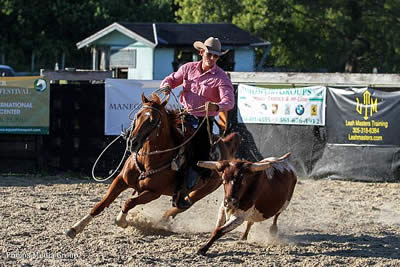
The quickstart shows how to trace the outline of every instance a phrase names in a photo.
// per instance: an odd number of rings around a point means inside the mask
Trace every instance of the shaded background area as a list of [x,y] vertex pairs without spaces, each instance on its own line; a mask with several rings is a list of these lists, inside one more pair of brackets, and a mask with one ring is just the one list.
[[[0,135],[0,167],[3,173],[14,172],[21,173],[52,173],[72,171],[85,175],[91,175],[92,166],[101,152],[116,136],[104,136],[104,83],[75,82],[68,84],[51,84],[50,107],[50,134],[41,136],[37,135]],[[255,161],[272,156],[280,156],[288,152],[292,152],[291,159],[300,177],[346,179],[369,181],[400,181],[400,148],[396,146],[347,146],[327,143],[329,132],[327,127],[312,126],[258,124],[238,124],[237,119],[237,110],[233,109],[229,114],[228,131],[238,131],[243,138],[237,156],[244,159]],[[121,139],[111,146],[103,156],[96,167],[96,175],[107,175],[117,167],[123,155],[126,143]]]
[[[242,136],[242,142],[238,153],[238,157],[253,161],[257,161],[267,157],[274,156],[278,157],[288,152],[292,152],[291,159],[300,177],[343,179],[367,181],[400,181],[400,147],[396,145],[369,146],[365,145],[341,144],[330,143],[329,140],[336,139],[331,136],[337,134],[336,129],[338,125],[334,116],[327,115],[326,126],[283,125],[271,124],[242,124],[237,122],[237,107],[229,113],[229,129],[232,131],[238,131]],[[337,113],[337,110],[332,109],[332,95],[327,93],[327,107],[331,106],[331,109],[327,108],[327,112]],[[397,140],[389,140],[393,143],[397,143]],[[396,137],[391,136],[392,139]]]
[[[51,84],[50,103],[50,120],[49,135],[30,135],[4,134],[0,135],[0,167],[3,173],[11,172],[24,173],[53,173],[70,171],[80,173],[84,175],[90,175],[93,164],[101,152],[116,136],[104,136],[104,83],[74,82],[68,84]],[[125,142],[117,142],[105,153],[96,170],[105,175],[112,167],[117,166],[123,154]]]

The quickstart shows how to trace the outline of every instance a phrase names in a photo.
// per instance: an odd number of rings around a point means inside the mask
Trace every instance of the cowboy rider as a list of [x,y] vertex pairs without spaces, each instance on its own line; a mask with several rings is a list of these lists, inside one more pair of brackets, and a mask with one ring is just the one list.
[[199,53],[202,58],[200,61],[187,63],[183,65],[176,71],[167,76],[161,83],[160,88],[167,88],[166,93],[180,85],[184,86],[180,97],[180,101],[189,115],[185,118],[196,128],[201,125],[196,134],[191,141],[190,153],[189,158],[186,159],[187,167],[183,169],[181,175],[187,178],[186,185],[178,193],[177,199],[175,205],[179,208],[186,208],[190,207],[192,203],[187,195],[190,190],[195,184],[198,177],[203,176],[208,176],[211,174],[208,170],[201,168],[196,165],[199,160],[209,160],[209,155],[211,147],[206,122],[200,124],[206,116],[209,124],[212,125],[214,118],[219,112],[231,110],[234,106],[234,89],[229,77],[216,63],[220,57],[229,51],[221,51],[221,44],[218,38],[210,37],[203,42],[199,41],[194,42],[193,46]]

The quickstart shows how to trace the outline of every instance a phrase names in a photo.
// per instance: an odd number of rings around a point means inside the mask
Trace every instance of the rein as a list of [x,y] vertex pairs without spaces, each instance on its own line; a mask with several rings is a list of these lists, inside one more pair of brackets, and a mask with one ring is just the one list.
[[[143,152],[132,152],[134,161],[140,174],[138,178],[140,180],[141,180],[150,175],[157,173],[166,169],[170,167],[172,162],[172,160],[159,168],[155,169],[151,169],[147,171],[141,169],[141,168],[138,162],[137,157],[138,155],[143,156],[147,156],[165,153],[173,151],[178,149],[182,147],[188,143],[196,134],[200,128],[202,124],[203,124],[206,117],[202,120],[202,121],[199,126],[193,134],[186,141],[181,144],[177,146],[167,149],[159,151]],[[160,114],[159,121],[161,121],[161,111],[155,108],[151,107],[147,107],[145,108],[150,108],[159,112]],[[130,140],[130,137],[128,137],[128,140]]]
[[148,152],[143,152],[137,153],[141,156],[146,156],[160,154],[170,152],[178,149],[186,145],[190,140],[194,138],[194,137],[197,133],[199,130],[200,126],[204,123],[205,119],[206,118],[204,118],[199,125],[199,126],[193,134],[186,140],[181,144],[177,146],[167,149],[163,150],[159,150]]
[[[206,109],[206,115],[201,122],[194,133],[186,140],[181,144],[177,146],[168,149],[157,151],[159,150],[148,152],[132,152],[134,155],[134,160],[140,174],[138,179],[140,180],[148,176],[159,172],[166,169],[171,166],[172,161],[166,164],[159,168],[155,169],[151,169],[147,171],[142,170],[137,160],[137,155],[143,156],[147,156],[166,153],[169,152],[176,150],[184,146],[194,138],[194,137],[200,129],[202,125],[208,116],[208,109]],[[207,120],[207,126],[210,143],[211,145],[215,145],[219,140],[219,138],[216,142],[212,142],[212,140],[209,120]],[[147,107],[145,108],[150,108],[159,112],[160,116],[159,121],[161,121],[161,111],[155,108],[151,107]],[[204,107],[205,106],[201,106],[200,108]],[[129,141],[130,137],[128,137]],[[182,115],[183,113],[179,114]]]
[[[193,139],[208,116],[208,107],[204,110],[206,111],[206,115],[200,123],[198,127],[194,133],[186,140],[181,144],[175,147],[170,148],[165,150],[158,151],[158,150],[150,152],[142,153],[144,152],[139,153],[140,156],[144,156],[160,154],[170,152],[178,149],[186,145],[192,139]],[[212,141],[211,126],[209,120],[207,120],[207,129],[211,146],[214,146],[218,141],[222,139],[222,137],[220,137],[214,142]],[[179,116],[183,115],[192,111],[198,110],[204,108],[205,104],[194,109],[188,110],[186,110],[180,113]],[[154,109],[161,113],[162,112],[158,110],[154,108],[152,108]],[[149,107],[147,108],[151,108],[153,107]],[[134,125],[134,123],[131,124]]]
[[[107,177],[102,179],[96,177],[94,171],[97,164],[100,159],[107,149],[120,138],[123,137],[128,136],[133,123],[132,123],[130,127],[129,127],[125,130],[121,132],[121,134],[117,137],[105,147],[101,153],[100,153],[92,167],[92,177],[95,181],[100,182],[104,182],[108,180],[115,175],[116,172],[118,171],[122,164],[126,156],[128,149],[129,144],[128,143],[128,137],[127,139],[124,153],[117,168]],[[141,103],[129,113],[128,118],[131,119],[131,117],[130,117],[133,112],[138,110],[142,108],[142,103]],[[152,93],[159,93],[169,89],[167,88],[160,88],[156,90]],[[173,92],[172,93],[178,104],[177,98]]]
[[139,162],[138,164],[137,157],[138,153],[133,153],[133,157],[136,165],[140,173],[138,179],[141,180],[150,175],[157,173],[170,167],[171,165],[171,163],[170,162],[166,164],[159,168],[155,169],[151,169],[147,171],[143,171],[140,167]]
[[[115,175],[121,166],[127,154],[131,139],[129,135],[129,132],[134,129],[135,124],[138,112],[139,111],[144,108],[141,102],[137,107],[130,112],[128,116],[132,121],[131,125],[108,145],[106,147],[100,154],[93,165],[92,170],[92,177],[95,181],[100,182],[104,182],[108,180]],[[103,179],[97,178],[94,173],[95,168],[98,162],[107,149],[120,138],[127,136],[126,140],[126,144],[124,153],[118,166],[109,176]],[[168,163],[157,169],[146,171],[141,170],[137,160],[137,155],[143,156],[147,156],[165,153],[173,151],[181,148],[191,141],[198,132],[205,120],[208,116],[208,108],[205,108],[206,115],[203,119],[194,133],[186,140],[181,144],[177,146],[167,149],[159,151],[158,150],[149,152],[132,152],[134,157],[135,163],[140,173],[139,180],[143,179],[145,177],[156,173],[166,169],[171,166],[171,162]],[[150,132],[151,133],[157,126],[159,129],[161,122],[161,111],[157,108],[146,106],[146,108],[152,109],[156,111],[160,114],[158,121]],[[207,128],[209,136],[210,143],[212,146],[216,144],[221,138],[221,137],[216,141],[212,143],[211,128],[209,121],[207,119]],[[192,111],[201,109],[206,106],[202,105],[194,109],[189,110],[185,110],[179,114],[179,116],[183,115]],[[166,88],[160,88],[155,91],[155,93],[165,92]],[[137,111],[134,119],[131,119],[131,114],[135,111]],[[175,98],[177,101],[177,98],[173,92],[171,92]]]

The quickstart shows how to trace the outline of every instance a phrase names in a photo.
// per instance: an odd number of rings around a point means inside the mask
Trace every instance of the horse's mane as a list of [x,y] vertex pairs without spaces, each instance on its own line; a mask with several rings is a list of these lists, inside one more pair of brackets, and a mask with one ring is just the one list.
[[183,141],[184,137],[183,137],[181,132],[179,132],[178,127],[180,119],[179,114],[179,110],[177,109],[166,109],[168,120],[170,125],[171,133],[171,134],[176,144],[181,144]]
[[178,125],[179,119],[179,110],[175,109],[166,109],[168,120],[171,127],[175,127],[175,129]]
[[[183,142],[182,137],[183,139],[182,134],[178,131],[179,117],[179,109],[169,109],[165,108],[168,120],[168,124],[170,125],[171,133],[175,143],[179,144],[179,143]],[[150,101],[153,102],[156,106],[160,106],[161,104],[161,100],[159,96],[157,94],[153,93],[150,97]]]

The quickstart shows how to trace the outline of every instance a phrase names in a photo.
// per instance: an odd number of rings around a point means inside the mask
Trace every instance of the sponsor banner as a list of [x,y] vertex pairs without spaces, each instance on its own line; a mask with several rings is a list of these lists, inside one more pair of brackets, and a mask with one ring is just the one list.
[[239,84],[238,89],[238,123],[245,123],[279,124],[298,125],[325,125],[325,114],[326,92],[326,87],[318,86],[300,88],[278,89],[272,89]]
[[0,78],[0,134],[49,134],[49,115],[50,89],[48,81],[40,76],[28,76],[26,77],[4,77]]
[[[106,79],[105,88],[105,135],[120,135],[123,130],[129,128],[132,119],[134,119],[136,109],[142,104],[141,98],[142,92],[146,96],[151,95],[155,90],[159,89],[162,80],[136,80],[114,79]],[[182,88],[178,87],[173,90],[174,95],[171,94],[167,107],[171,109],[175,109],[181,106],[176,101],[174,94],[178,99]],[[163,93],[158,96],[163,97]]]
[[385,92],[368,88],[355,89],[353,88],[346,89],[328,88],[327,103],[327,121],[328,143],[337,144],[392,145],[400,146],[400,138],[397,137],[400,130],[400,124],[398,123],[400,112],[400,92]]

